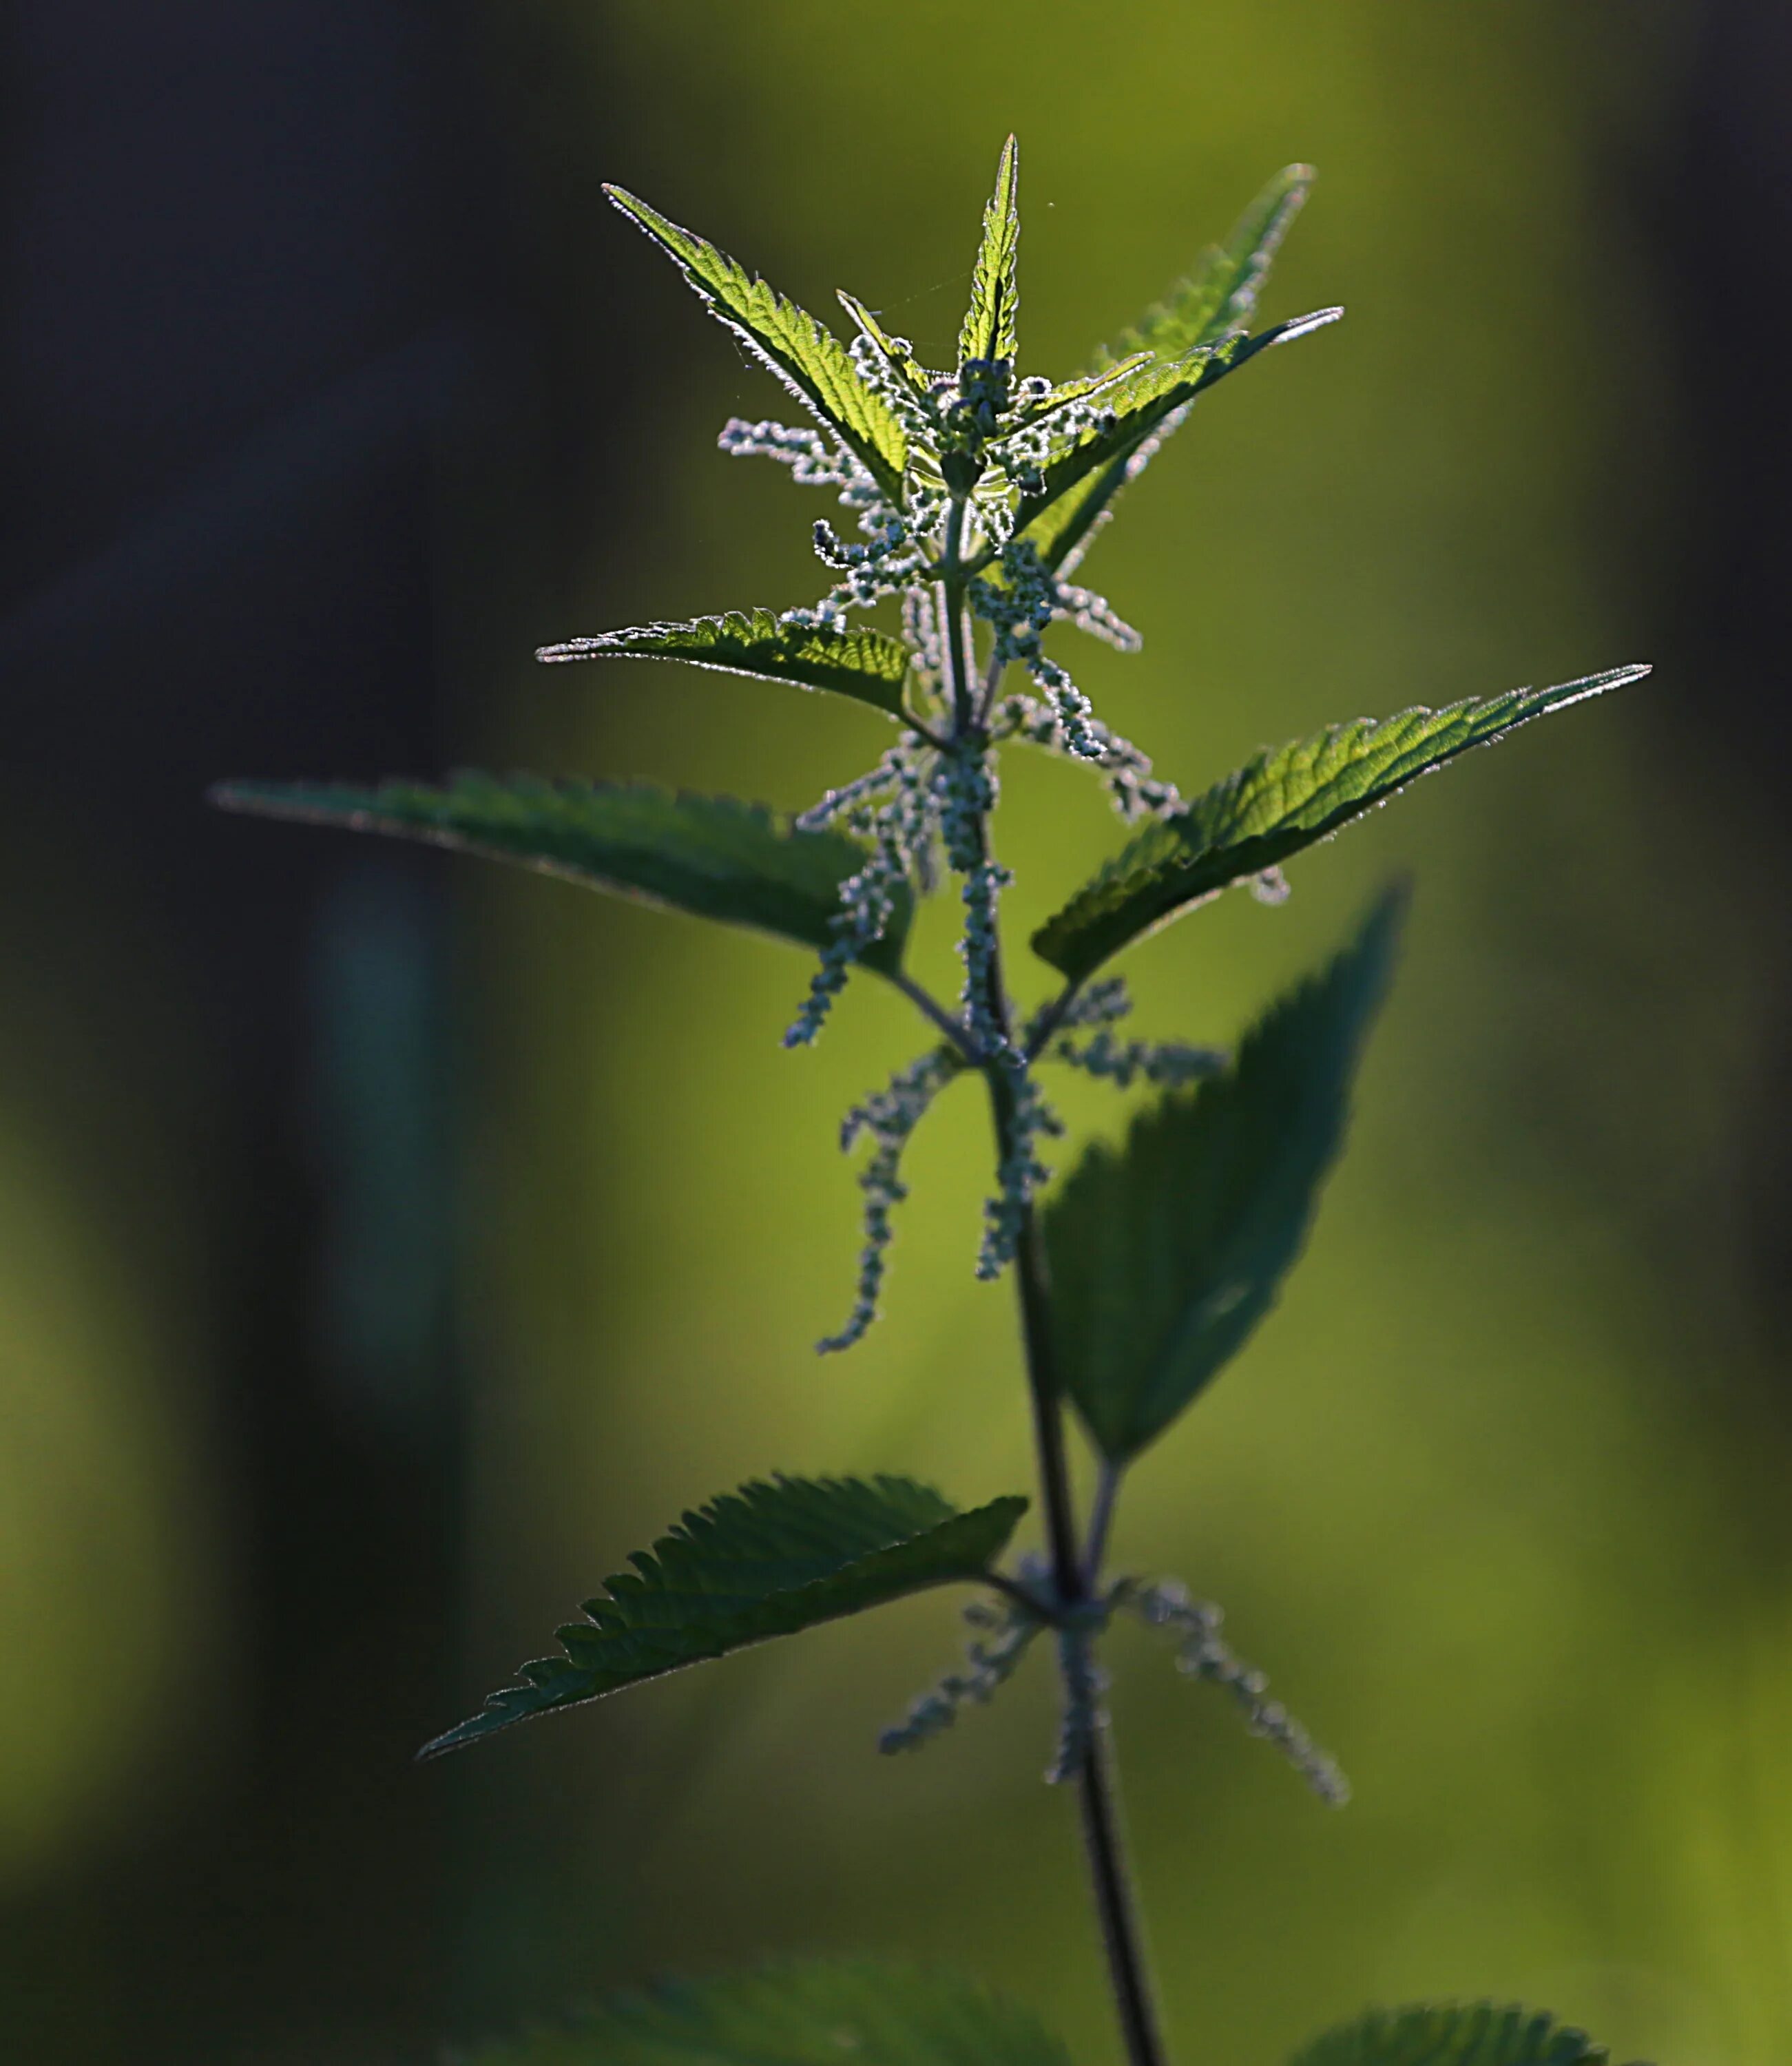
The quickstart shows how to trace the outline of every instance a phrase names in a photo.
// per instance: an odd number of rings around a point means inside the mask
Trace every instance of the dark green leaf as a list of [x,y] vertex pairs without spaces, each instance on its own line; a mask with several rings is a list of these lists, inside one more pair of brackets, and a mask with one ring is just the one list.
[[899,718],[910,652],[901,641],[875,629],[841,630],[786,625],[771,610],[755,610],[678,622],[659,622],[582,638],[538,650],[537,659],[551,663],[610,657],[674,659],[715,670],[840,693]]
[[1342,1140],[1356,1059],[1389,978],[1404,897],[1395,892],[1378,902],[1350,948],[1275,1004],[1246,1035],[1228,1074],[1158,1101],[1134,1120],[1123,1148],[1094,1145],[1049,1205],[1044,1217],[1054,1350],[1063,1385],[1105,1456],[1124,1464],[1162,1432],[1241,1347],[1269,1309],[1304,1239],[1323,1178]]
[[1003,1549],[1028,1503],[1012,1496],[961,1514],[933,1490],[903,1478],[807,1480],[782,1477],[751,1483],[684,1517],[651,1551],[633,1555],[634,1571],[608,1578],[603,1596],[584,1603],[585,1620],[557,1631],[564,1655],[523,1666],[523,1683],[490,1695],[482,1712],[425,1746],[425,1757],[460,1747],[525,1719],[582,1702],[777,1635],[789,1634],[945,1582],[975,1580]]
[[857,1959],[780,1962],[700,1983],[671,1982],[618,1997],[564,2028],[476,2048],[462,2066],[838,2066],[845,2060],[853,2066],[1069,2066],[1064,2048],[1027,2013],[966,1979],[930,1967]]
[[1559,2024],[1547,2013],[1483,2002],[1472,2004],[1425,2004],[1390,2011],[1371,2011],[1354,2022],[1330,2030],[1302,2049],[1291,2066],[1602,2066],[1608,2054],[1579,2030]]
[[1259,875],[1384,802],[1406,784],[1477,747],[1490,744],[1540,715],[1642,678],[1649,668],[1632,665],[1562,685],[1466,700],[1436,712],[1419,707],[1383,720],[1359,719],[1259,755],[1198,797],[1178,817],[1154,820],[1032,936],[1034,950],[1072,980],[1080,982],[1119,950],[1234,883]]
[[[1289,166],[1262,191],[1222,245],[1210,248],[1194,269],[1113,346],[1097,352],[1095,365],[1103,370],[1142,347],[1160,359],[1174,360],[1218,346],[1249,321],[1286,229],[1305,200],[1313,176],[1310,167]],[[1166,411],[1139,440],[1080,476],[1028,524],[1027,533],[1048,568],[1065,572],[1073,566],[1109,512],[1115,496],[1149,462],[1165,437],[1181,425],[1186,400]],[[1295,326],[1272,335],[1278,342],[1306,330]]]
[[1110,348],[1097,354],[1097,364],[1106,365],[1143,349],[1161,357],[1177,357],[1196,347],[1213,343],[1248,323],[1283,238],[1308,197],[1316,173],[1309,165],[1285,167],[1257,196],[1222,245],[1208,247],[1191,271]]
[[712,310],[821,422],[840,436],[889,495],[898,495],[906,457],[902,427],[880,398],[865,386],[845,346],[817,319],[741,267],[733,258],[617,186],[606,185],[605,192],[675,260],[693,288]]
[[[232,782],[213,792],[226,808],[416,839],[520,864],[644,901],[759,930],[821,951],[835,938],[830,922],[841,910],[839,885],[865,863],[866,850],[844,834],[796,830],[765,808],[728,799],[675,794],[648,786],[596,784],[460,773],[444,788],[393,780],[371,789],[346,786]],[[888,974],[898,966],[914,906],[905,889],[884,938],[866,950],[865,965]]]
[[1018,153],[1016,140],[1011,135],[1002,150],[993,196],[984,210],[982,239],[973,271],[970,302],[961,330],[958,355],[961,367],[972,361],[1016,360],[1018,346]]

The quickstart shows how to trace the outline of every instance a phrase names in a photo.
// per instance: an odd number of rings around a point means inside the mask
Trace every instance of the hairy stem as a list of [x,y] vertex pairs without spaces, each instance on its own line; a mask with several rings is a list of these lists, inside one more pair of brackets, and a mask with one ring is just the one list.
[[[1086,1858],[1110,1979],[1129,2066],[1166,2066],[1147,1971],[1141,1933],[1123,1848],[1111,1752],[1105,1724],[1091,1730],[1076,1774]],[[1060,1390],[1053,1366],[1047,1269],[1036,1214],[1029,1203],[1024,1211],[1015,1263],[1036,1462],[1054,1592],[1060,1610],[1076,1609],[1089,1599],[1092,1579],[1079,1549]],[[961,552],[963,505],[955,499],[947,527],[941,585],[942,626],[951,669],[955,737],[963,738],[978,725],[982,710],[992,707],[1000,670],[993,665],[981,699],[974,684]],[[1006,1161],[1016,1144],[1016,1102],[1012,1063],[1006,1055],[984,1059],[1000,1161]],[[1013,1040],[998,938],[988,965],[987,1015],[1005,1046]],[[1098,1565],[1113,1493],[1100,1499],[1090,1546]],[[987,821],[980,819],[975,831],[977,860],[988,857]]]

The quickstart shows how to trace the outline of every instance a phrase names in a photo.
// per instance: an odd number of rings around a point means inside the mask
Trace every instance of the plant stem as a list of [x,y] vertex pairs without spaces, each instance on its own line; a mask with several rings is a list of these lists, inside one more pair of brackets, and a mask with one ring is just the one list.
[[[1112,1987],[1129,2066],[1166,2066],[1120,1828],[1120,1815],[1106,1726],[1093,1728],[1076,1774],[1086,1857]],[[1060,1393],[1053,1366],[1047,1269],[1037,1217],[1030,1203],[1023,1212],[1015,1263],[1038,1476],[1054,1590],[1060,1610],[1078,1607],[1089,1598],[1093,1572],[1086,1574],[1078,1537],[1066,1451]],[[992,707],[1001,670],[992,664],[980,699],[974,687],[963,565],[963,504],[955,497],[947,528],[941,585],[942,626],[951,667],[956,740],[978,731]],[[982,1067],[990,1093],[999,1161],[1006,1162],[1016,1144],[1012,1022],[1003,978],[999,934],[989,958],[987,1013],[1008,1052],[987,1057]],[[1105,1483],[1090,1543],[1098,1565],[1113,1496]],[[977,861],[988,858],[987,820],[979,817],[974,832]]]
[[1109,1536],[1122,1475],[1120,1468],[1105,1460],[1101,1466],[1082,1559],[1085,1590],[1093,1596],[1098,1589]]

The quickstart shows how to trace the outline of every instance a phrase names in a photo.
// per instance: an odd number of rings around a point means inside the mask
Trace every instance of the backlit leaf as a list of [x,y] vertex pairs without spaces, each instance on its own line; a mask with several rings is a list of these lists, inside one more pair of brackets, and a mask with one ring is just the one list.
[[1032,937],[1034,950],[1067,977],[1080,982],[1114,953],[1232,884],[1259,875],[1388,800],[1405,785],[1474,747],[1492,743],[1537,717],[1638,679],[1650,670],[1631,665],[1558,686],[1470,699],[1436,711],[1419,707],[1383,720],[1358,719],[1259,755],[1194,800],[1179,816],[1154,820]]
[[[731,800],[676,794],[646,785],[556,783],[528,775],[501,779],[468,772],[440,788],[395,780],[373,788],[234,781],[220,787],[213,798],[229,809],[410,838],[513,862],[631,898],[768,933],[821,951],[837,937],[830,922],[841,913],[840,885],[864,865],[867,850],[842,833],[799,831],[763,807]],[[887,974],[898,967],[914,905],[904,888],[885,937],[866,950],[865,965]]]
[[1358,1055],[1389,982],[1404,897],[1394,892],[1376,905],[1353,943],[1325,969],[1281,999],[1246,1035],[1226,1074],[1161,1099],[1136,1118],[1121,1148],[1094,1144],[1045,1210],[1053,1354],[1062,1384],[1105,1456],[1122,1464],[1162,1434],[1243,1344],[1270,1307],[1305,1238],[1324,1177],[1341,1143]]
[[[1088,431],[1072,447],[1045,466],[1044,484],[1036,494],[1023,496],[1017,505],[1016,528],[1034,544],[1048,567],[1063,566],[1117,489],[1136,474],[1198,396],[1267,350],[1306,335],[1336,321],[1344,311],[1335,308],[1316,311],[1252,336],[1235,336],[1172,359],[1158,359],[1140,367],[1113,390],[1106,402],[1112,421]],[[1058,504],[1075,494],[1071,510],[1053,522]]]
[[906,453],[902,428],[882,401],[863,383],[845,346],[819,321],[707,241],[679,225],[618,186],[606,185],[605,193],[674,259],[693,288],[712,310],[821,422],[840,436],[889,495],[898,496]]
[[619,1996],[558,2029],[541,2029],[462,2054],[457,2066],[1069,2066],[1066,2051],[1029,2014],[959,1975],[904,1963],[844,1959],[780,1962],[701,1982],[671,1981]]
[[982,239],[973,271],[970,302],[961,330],[958,357],[961,366],[973,361],[1015,360],[1018,347],[1018,150],[1016,138],[1009,136],[1000,155],[994,193],[984,212]]
[[756,610],[676,622],[659,622],[582,638],[538,650],[537,658],[549,663],[607,658],[679,659],[699,666],[849,695],[895,717],[901,715],[902,689],[911,655],[900,640],[873,629],[844,630],[787,625],[770,610]]
[[491,1695],[482,1711],[424,1747],[425,1757],[457,1748],[534,1716],[569,1707],[773,1637],[794,1632],[949,1582],[975,1580],[1003,1549],[1028,1502],[1014,1496],[960,1513],[933,1490],[903,1478],[806,1480],[780,1477],[770,1482],[754,1481],[685,1517],[650,1551],[633,1555],[634,1570],[607,1579],[602,1595],[584,1604],[585,1620],[557,1631],[562,1654],[523,1666],[521,1683]]
[[[1103,370],[1141,348],[1165,360],[1216,346],[1249,322],[1279,245],[1306,197],[1314,176],[1309,166],[1285,168],[1257,196],[1222,245],[1210,247],[1195,267],[1113,346],[1097,350],[1093,364]],[[1119,490],[1144,469],[1166,437],[1185,419],[1186,403],[1168,413],[1142,440],[1084,475],[1030,524],[1028,532],[1047,567],[1061,572],[1072,568],[1109,513]]]
[[1179,281],[1110,349],[1104,347],[1096,362],[1105,366],[1142,349],[1170,358],[1214,342],[1249,322],[1279,245],[1309,194],[1315,174],[1311,166],[1295,164],[1284,168],[1258,194],[1223,244],[1208,247],[1187,276]]

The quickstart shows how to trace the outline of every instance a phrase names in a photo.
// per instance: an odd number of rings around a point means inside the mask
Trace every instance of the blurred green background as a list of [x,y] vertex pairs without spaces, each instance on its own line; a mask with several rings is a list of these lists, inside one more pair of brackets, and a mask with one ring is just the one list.
[[[704,1670],[417,1772],[408,1751],[507,1673],[680,1508],[772,1467],[899,1470],[971,1501],[1028,1482],[1009,1298],[971,1281],[987,1142],[969,1088],[919,1138],[885,1319],[850,1359],[809,1345],[842,1316],[857,1246],[838,1112],[919,1044],[906,1007],[855,984],[820,1047],[791,1055],[776,1036],[807,979],[769,943],[429,856],[212,817],[198,797],[223,775],[427,772],[459,760],[738,789],[793,808],[882,745],[874,719],[726,678],[643,667],[541,674],[549,638],[817,591],[805,526],[823,508],[772,469],[728,464],[712,435],[779,406],[761,375],[602,202],[613,177],[695,225],[817,310],[846,286],[943,356],[1000,140],[1023,144],[1023,362],[1066,372],[1295,157],[1321,169],[1267,304],[1278,317],[1336,300],[1348,320],[1203,403],[1097,545],[1086,572],[1147,636],[1138,656],[1074,655],[1099,707],[1187,789],[1254,748],[1351,714],[1561,679],[1638,657],[1652,679],[1445,777],[1292,869],[1287,905],[1242,897],[1146,945],[1129,966],[1145,1033],[1226,1041],[1393,869],[1418,895],[1397,995],[1370,1058],[1352,1146],[1286,1300],[1239,1366],[1136,1472],[1117,1554],[1225,1602],[1236,1643],[1335,1751],[1358,1798],[1334,1816],[1141,1637],[1115,1643],[1116,1709],[1137,1866],[1178,2054],[1265,2063],[1367,1999],[1487,1992],[1535,2001],[1672,2066],[1770,2066],[1792,2049],[1792,1505],[1783,685],[1792,39],[1777,10],[1728,0],[1438,8],[1414,0],[898,10],[590,4],[25,9],[8,320],[9,444],[29,485],[9,557],[0,654],[18,686],[0,766],[0,2052],[25,2062],[389,2061],[667,1967],[776,1949],[893,1947],[963,1963],[1037,2004],[1088,2060],[1113,2056],[1068,1803],[1039,1784],[1052,1731],[1040,1669],[921,1758],[880,1760],[875,1731],[951,1660],[962,1633],[939,1597]],[[1117,841],[1097,791],[1050,764],[1015,764],[997,824],[1023,925],[1051,909]],[[1110,1093],[1066,1089],[1076,1137],[1123,1117]]]

